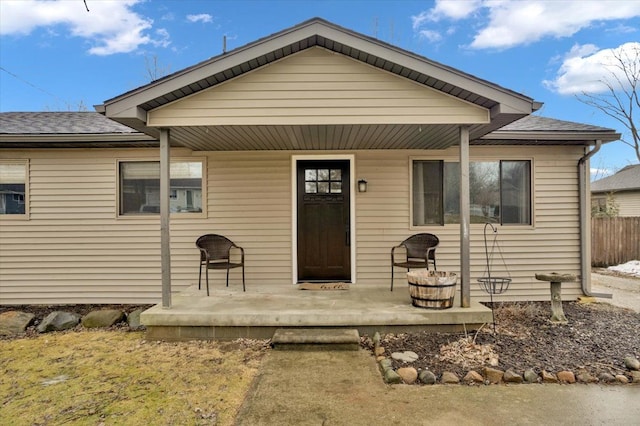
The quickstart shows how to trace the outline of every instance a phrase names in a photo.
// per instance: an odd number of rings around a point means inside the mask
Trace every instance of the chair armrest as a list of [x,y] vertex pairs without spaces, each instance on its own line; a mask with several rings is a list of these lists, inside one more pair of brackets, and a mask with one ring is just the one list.
[[391,252],[391,258],[393,264],[395,257],[395,250],[399,248],[405,248],[406,250],[406,245],[402,244],[392,247]]
[[229,258],[230,260],[231,249],[234,248],[240,250],[241,258],[241,263],[244,264],[244,249],[241,247],[237,245],[233,244],[233,245],[229,247]]
[[434,258],[435,258],[435,254],[436,246],[428,248],[425,254],[425,260],[428,261],[430,253],[433,253]]
[[204,248],[200,247],[197,248],[199,249],[201,256],[201,261],[204,260],[209,260],[209,255],[208,251]]

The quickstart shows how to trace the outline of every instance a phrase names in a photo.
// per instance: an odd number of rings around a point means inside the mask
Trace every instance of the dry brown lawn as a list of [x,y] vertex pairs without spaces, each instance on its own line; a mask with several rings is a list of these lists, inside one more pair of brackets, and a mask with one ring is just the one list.
[[0,340],[0,424],[22,425],[101,424],[208,425],[231,425],[266,351],[264,341],[239,340],[232,342],[184,342],[178,343],[146,342],[141,332],[109,331],[64,332],[10,340]]

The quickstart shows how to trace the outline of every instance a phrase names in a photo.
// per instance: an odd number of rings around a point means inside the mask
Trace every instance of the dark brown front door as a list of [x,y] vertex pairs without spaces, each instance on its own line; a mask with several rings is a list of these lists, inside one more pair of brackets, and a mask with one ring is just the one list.
[[351,281],[350,248],[350,181],[348,160],[298,161],[297,167],[298,257],[298,281],[343,281],[347,282]]

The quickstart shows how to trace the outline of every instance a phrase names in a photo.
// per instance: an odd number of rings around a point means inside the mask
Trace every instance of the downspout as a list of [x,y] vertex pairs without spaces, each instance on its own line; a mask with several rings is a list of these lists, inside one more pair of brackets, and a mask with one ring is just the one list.
[[595,140],[595,147],[578,160],[579,187],[579,204],[580,218],[579,222],[580,228],[580,266],[581,286],[583,294],[591,297],[608,298],[612,298],[612,294],[596,293],[592,293],[589,288],[591,280],[590,263],[590,256],[586,256],[590,251],[590,206],[586,205],[589,198],[587,192],[588,177],[587,168],[587,161],[600,150],[602,144],[602,140]]

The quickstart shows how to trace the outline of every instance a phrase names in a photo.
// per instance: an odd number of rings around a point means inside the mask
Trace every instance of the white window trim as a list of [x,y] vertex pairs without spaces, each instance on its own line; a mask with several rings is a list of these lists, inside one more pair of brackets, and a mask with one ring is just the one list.
[[297,171],[298,161],[313,160],[348,160],[350,169],[350,228],[351,242],[350,251],[351,273],[351,284],[357,284],[356,267],[356,244],[357,240],[356,231],[356,213],[355,204],[357,183],[355,165],[355,154],[322,154],[320,155],[292,155],[291,160],[291,208],[292,226],[291,231],[292,239],[292,285],[298,284],[298,271],[297,256],[298,252],[297,239],[297,229],[298,225],[297,218]]

